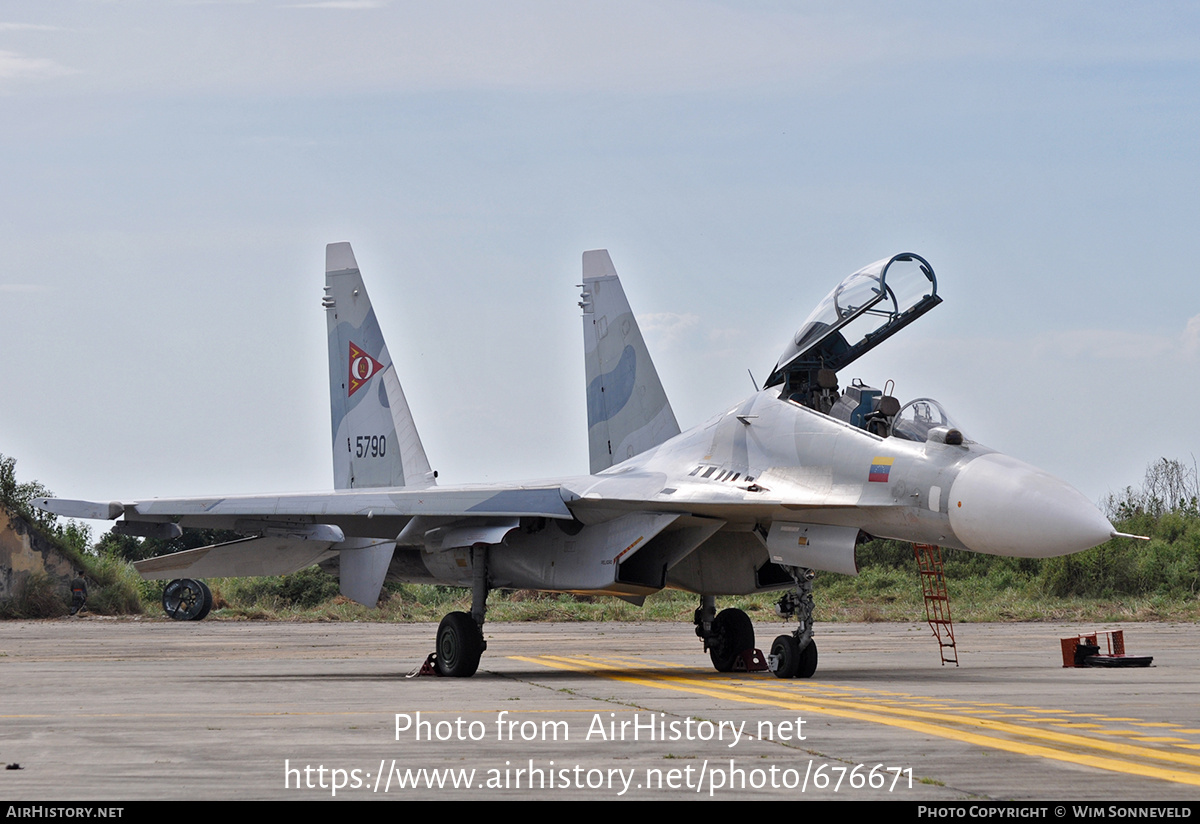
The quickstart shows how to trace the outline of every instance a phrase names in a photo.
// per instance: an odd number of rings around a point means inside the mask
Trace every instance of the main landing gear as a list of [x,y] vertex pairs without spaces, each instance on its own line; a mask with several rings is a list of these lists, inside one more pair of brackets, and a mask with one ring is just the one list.
[[439,675],[454,677],[469,677],[475,673],[486,645],[482,635],[482,628],[468,612],[452,612],[443,618],[438,628],[435,663]]
[[701,606],[695,611],[694,618],[697,636],[703,640],[705,650],[709,652],[714,667],[718,672],[752,671],[761,667],[761,656],[755,648],[755,635],[751,620],[745,612],[736,608],[728,608],[717,614],[715,608],[715,596],[702,596]]
[[812,639],[812,619],[814,608],[811,583],[816,574],[810,569],[794,567],[789,568],[796,586],[778,601],[777,612],[783,617],[798,617],[799,627],[791,634],[774,638],[766,666],[759,664],[762,655],[754,648],[755,638],[752,622],[743,610],[732,608],[716,613],[714,596],[702,595],[701,606],[694,613],[695,632],[704,642],[705,650],[709,652],[714,667],[718,672],[745,671],[769,669],[779,678],[811,678],[817,669],[818,653],[816,642]]
[[163,591],[162,604],[167,616],[180,621],[197,621],[205,618],[213,606],[213,597],[210,589],[203,581],[191,579],[176,579],[169,582]]
[[791,635],[780,635],[773,641],[770,654],[772,669],[778,678],[811,677],[817,669],[818,653],[816,642],[812,638],[812,615],[814,607],[812,591],[813,570],[793,568],[792,572],[796,587],[786,593],[777,604],[777,611],[782,617],[798,616],[799,627]]
[[487,646],[483,636],[483,628],[488,590],[488,545],[476,544],[472,549],[474,574],[472,584],[472,606],[471,613],[456,611],[445,616],[438,627],[435,652],[429,656],[419,674],[434,674],[450,677],[470,677],[477,671],[481,657]]

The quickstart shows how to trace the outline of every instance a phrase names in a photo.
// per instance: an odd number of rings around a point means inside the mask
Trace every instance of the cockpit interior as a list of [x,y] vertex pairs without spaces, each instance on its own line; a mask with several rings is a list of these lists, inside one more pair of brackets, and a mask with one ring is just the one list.
[[961,444],[964,439],[959,428],[935,399],[917,398],[903,405],[892,395],[890,381],[882,391],[855,379],[846,387],[839,387],[838,372],[942,302],[938,295],[936,277],[929,263],[914,253],[903,253],[876,262],[843,279],[817,306],[791,340],[766,382],[766,387],[778,386],[781,397],[882,437],[897,437],[920,442],[935,440]]

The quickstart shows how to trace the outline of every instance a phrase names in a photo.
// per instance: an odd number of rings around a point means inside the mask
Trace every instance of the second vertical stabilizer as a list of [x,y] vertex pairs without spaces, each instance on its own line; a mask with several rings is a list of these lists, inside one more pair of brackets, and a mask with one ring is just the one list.
[[607,250],[583,252],[583,291],[580,305],[583,311],[590,467],[592,474],[601,471],[660,444],[678,434],[680,430]]

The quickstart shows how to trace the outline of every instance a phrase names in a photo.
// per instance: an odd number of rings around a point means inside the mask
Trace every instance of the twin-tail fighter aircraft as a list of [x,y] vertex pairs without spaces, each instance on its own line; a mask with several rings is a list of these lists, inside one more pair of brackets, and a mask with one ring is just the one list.
[[448,613],[438,627],[434,664],[440,675],[474,675],[486,646],[483,631],[487,595],[491,589],[525,589],[614,596],[639,604],[650,594],[670,587],[699,595],[694,625],[717,671],[730,671],[755,643],[753,624],[741,609],[716,610],[717,597],[783,589],[780,612],[797,620],[797,630],[774,640],[769,661],[778,677],[811,677],[817,666],[812,585],[815,570],[856,574],[855,547],[867,538],[886,538],[1001,555],[1041,558],[1084,550],[1108,540],[1115,528],[1078,490],[1032,466],[970,440],[936,401],[922,397],[906,403],[856,380],[839,389],[837,372],[941,302],[932,267],[909,252],[870,264],[837,284],[790,340],[761,391],[686,432],[681,432],[607,250],[584,252],[582,294],[590,473],[544,482],[438,487],[349,243],[326,247],[326,293],[335,492],[101,502],[41,498],[36,505],[59,516],[118,520],[116,533],[173,538],[189,527],[233,530],[246,538],[137,562],[146,579],[170,579],[163,604],[175,618],[201,619],[212,603],[201,577],[285,575],[316,563],[338,574],[343,595],[374,607],[386,580],[471,587],[472,611]]

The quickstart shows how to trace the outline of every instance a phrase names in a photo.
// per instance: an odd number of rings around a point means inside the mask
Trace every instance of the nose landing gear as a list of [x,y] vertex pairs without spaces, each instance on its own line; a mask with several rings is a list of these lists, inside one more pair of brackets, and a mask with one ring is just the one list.
[[777,612],[783,617],[798,616],[799,626],[791,635],[779,635],[772,644],[768,665],[778,678],[811,678],[817,669],[818,657],[817,645],[812,637],[812,616],[814,609],[812,594],[812,583],[815,573],[809,569],[794,568],[792,572],[796,585],[794,589],[784,594],[776,606]]

